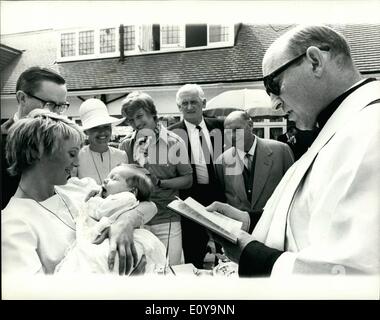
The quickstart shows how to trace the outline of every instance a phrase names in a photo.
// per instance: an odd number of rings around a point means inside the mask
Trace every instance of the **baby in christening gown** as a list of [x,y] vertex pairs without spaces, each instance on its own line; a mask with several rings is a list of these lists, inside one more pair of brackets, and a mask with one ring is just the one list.
[[[92,244],[93,241],[122,214],[128,214],[128,211],[138,206],[139,202],[148,200],[152,189],[152,185],[149,178],[137,169],[130,165],[123,164],[114,168],[105,179],[100,191],[96,196],[90,198],[82,207],[76,221],[76,241],[69,249],[64,258],[56,268],[55,273],[118,273],[118,259],[115,260],[114,268],[112,272],[108,269],[109,240],[107,239],[100,244]],[[165,247],[159,239],[149,231],[144,229],[135,229],[133,237],[139,261],[144,253],[146,257],[146,262],[145,273],[153,273],[164,266],[166,262],[165,251]]]

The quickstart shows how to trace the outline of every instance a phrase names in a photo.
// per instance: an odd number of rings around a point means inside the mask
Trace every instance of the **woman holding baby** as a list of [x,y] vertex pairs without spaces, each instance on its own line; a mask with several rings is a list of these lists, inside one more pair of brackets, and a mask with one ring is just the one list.
[[[73,168],[78,167],[78,153],[84,141],[84,137],[79,127],[66,118],[50,113],[41,111],[35,113],[34,117],[22,119],[13,125],[7,138],[6,153],[8,161],[11,165],[9,171],[13,174],[21,174],[21,179],[17,190],[2,214],[2,273],[42,274],[54,274],[55,268],[64,257],[69,247],[74,243],[76,236],[76,219],[78,215],[79,204],[83,203],[88,193],[92,191],[93,185],[84,179],[78,184],[67,183]],[[128,274],[132,267],[137,262],[137,254],[133,242],[133,230],[142,224],[144,212],[156,211],[155,205],[150,202],[142,202],[127,215],[121,215],[119,219],[98,238],[98,243],[102,242],[105,237],[109,238],[109,251],[108,264],[112,270],[116,253],[119,255],[119,274]]]

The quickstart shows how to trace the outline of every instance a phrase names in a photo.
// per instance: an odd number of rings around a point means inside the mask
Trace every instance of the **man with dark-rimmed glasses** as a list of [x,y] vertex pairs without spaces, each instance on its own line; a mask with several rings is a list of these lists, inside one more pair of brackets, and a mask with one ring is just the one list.
[[53,101],[48,101],[40,98],[34,95],[27,92],[25,92],[27,95],[43,103],[42,104],[41,106],[45,109],[46,108],[50,110],[50,111],[58,114],[62,114],[67,110],[70,105],[68,102],[61,103],[57,103]]
[[251,214],[221,203],[214,203],[207,209],[219,211],[232,218],[242,221],[245,231],[241,230],[236,245],[219,239],[228,257],[239,264],[239,275],[244,277],[263,276],[288,276],[294,274],[331,275],[342,274],[380,274],[380,206],[378,198],[380,193],[380,151],[380,81],[373,78],[364,79],[354,64],[348,43],[344,37],[327,26],[307,26],[294,28],[283,35],[270,46],[263,59],[264,84],[274,107],[282,107],[296,123],[297,128],[306,129],[318,127],[318,135],[308,150],[287,172],[266,204],[260,219],[253,230]]
[[[279,96],[281,92],[281,75],[288,69],[292,67],[292,66],[296,66],[302,63],[302,59],[306,58],[306,50],[304,52],[298,55],[281,66],[263,78],[264,85],[269,96],[274,95]],[[299,121],[295,138],[296,141],[293,147],[298,150],[295,155],[295,159],[297,160],[305,153],[312,143],[318,134],[319,128],[314,127],[310,124],[305,125]],[[287,111],[287,115],[288,121],[294,120],[295,116],[291,111]],[[322,51],[329,51],[329,47],[326,45],[322,45],[318,48]],[[277,109],[283,106],[279,101],[273,106]]]
[[[67,91],[65,81],[61,76],[52,70],[46,68],[36,67],[32,67],[23,72],[18,79],[16,86],[16,96],[18,103],[18,110],[14,117],[8,121],[7,125],[2,126],[2,176],[1,181],[2,205],[2,209],[6,206],[12,196],[14,195],[21,177],[10,176],[7,170],[7,165],[5,157],[5,147],[7,132],[15,121],[24,118],[34,110],[39,109],[49,109],[50,112],[60,113],[64,112],[69,106],[67,102]],[[117,255],[119,262],[119,274],[128,274],[133,267],[132,275],[144,272],[146,263],[145,254],[138,263],[137,252],[133,242],[133,230],[138,227],[143,223],[143,217],[149,214],[154,214],[157,210],[154,203],[146,202],[141,202],[138,206],[127,215],[121,215],[113,225],[104,232],[96,239],[96,243],[102,243],[106,238],[109,239],[109,249],[108,264],[111,271],[115,263],[115,258]],[[23,248],[23,244],[27,242],[28,234],[35,234],[35,230],[31,231],[24,222],[15,218],[11,223],[13,227],[17,226],[21,227],[21,232],[13,233],[8,240],[7,248],[22,248],[20,255],[24,255],[24,249],[27,251],[31,248]],[[20,259],[26,264],[25,256]],[[71,154],[66,156],[74,157]],[[28,174],[27,171],[22,174]],[[37,111],[34,115],[38,115]]]
[[22,73],[19,77],[16,84],[16,97],[18,104],[18,109],[12,118],[5,122],[1,127],[2,138],[1,142],[2,152],[2,167],[1,190],[2,197],[1,204],[2,209],[5,207],[17,189],[19,177],[11,177],[7,171],[7,163],[5,157],[5,146],[7,134],[10,127],[19,119],[25,118],[31,111],[38,108],[43,109],[47,108],[50,111],[60,114],[64,113],[68,109],[69,105],[67,101],[67,91],[65,79],[53,70],[36,66],[29,68]]
[[[269,95],[273,94],[279,96],[280,94],[280,89],[279,78],[280,74],[284,72],[294,64],[295,64],[301,60],[305,55],[306,57],[306,51],[287,62],[286,63],[263,78],[264,85],[268,94]],[[325,47],[318,48],[323,51],[329,51],[329,47],[325,46]]]

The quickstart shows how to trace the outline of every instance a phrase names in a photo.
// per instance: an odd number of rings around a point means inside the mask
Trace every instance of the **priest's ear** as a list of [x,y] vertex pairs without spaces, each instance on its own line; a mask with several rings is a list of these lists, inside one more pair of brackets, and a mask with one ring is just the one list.
[[25,105],[27,97],[27,95],[24,91],[20,90],[19,89],[16,93],[16,98],[18,103],[23,106],[24,105]]
[[249,120],[247,120],[247,123],[250,128],[253,129],[253,124],[254,126],[252,118],[249,118]]

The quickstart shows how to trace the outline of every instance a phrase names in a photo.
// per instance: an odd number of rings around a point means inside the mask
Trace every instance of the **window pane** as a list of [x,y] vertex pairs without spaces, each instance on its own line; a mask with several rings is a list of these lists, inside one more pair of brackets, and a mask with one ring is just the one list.
[[224,25],[210,25],[209,30],[209,42],[224,42],[228,41],[229,37],[229,27]]
[[124,26],[124,51],[128,51],[136,49],[135,48],[135,27],[133,26]]
[[94,31],[82,31],[84,32],[79,32],[79,55],[83,55],[94,54]]
[[62,57],[73,56],[75,55],[75,33],[63,33],[65,34],[61,34],[61,55]]
[[187,49],[188,47],[207,46],[207,24],[187,24],[185,28],[185,32],[186,42],[185,42]]
[[165,25],[161,27],[162,41],[162,45],[179,44],[180,42],[180,30],[179,26],[173,25]]
[[264,138],[264,128],[253,128],[253,133],[257,136],[261,138]]
[[113,28],[108,28],[106,29],[101,29],[100,32],[100,53],[114,52],[116,48],[115,45],[115,29]]
[[283,133],[283,129],[279,127],[273,127],[275,128],[270,128],[270,139],[278,140],[277,139],[277,137]]

